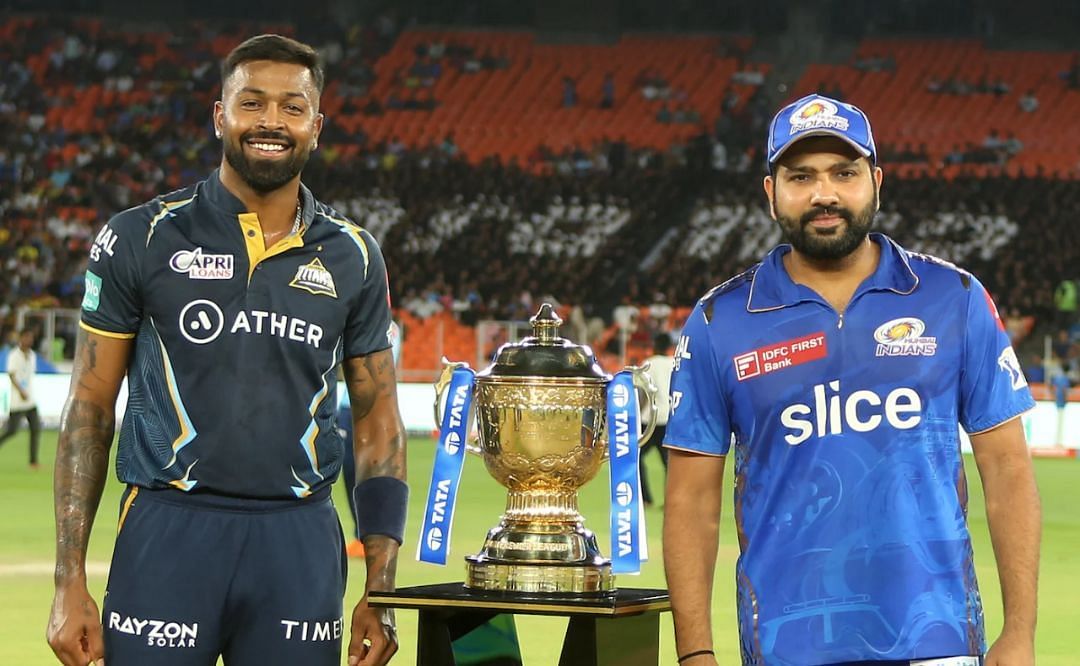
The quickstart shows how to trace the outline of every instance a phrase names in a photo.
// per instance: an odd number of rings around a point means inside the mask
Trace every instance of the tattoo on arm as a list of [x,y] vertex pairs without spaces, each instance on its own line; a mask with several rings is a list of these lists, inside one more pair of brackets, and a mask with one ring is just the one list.
[[346,379],[349,392],[356,440],[353,446],[367,455],[357,455],[357,478],[362,479],[377,476],[389,476],[404,480],[406,475],[406,437],[397,406],[395,369],[391,350],[385,350],[370,355],[348,360]]
[[380,535],[371,535],[364,540],[367,575],[365,586],[367,590],[392,591],[395,587],[397,559],[399,547],[396,541],[388,537]]
[[63,410],[54,475],[54,490],[57,556],[54,575],[57,582],[84,575],[85,559],[90,532],[107,476],[109,455],[115,424],[114,414],[97,403],[78,397],[81,392],[88,389],[86,375],[97,375],[97,358],[96,341],[87,338],[84,330],[80,332],[80,345],[75,368],[76,384]]

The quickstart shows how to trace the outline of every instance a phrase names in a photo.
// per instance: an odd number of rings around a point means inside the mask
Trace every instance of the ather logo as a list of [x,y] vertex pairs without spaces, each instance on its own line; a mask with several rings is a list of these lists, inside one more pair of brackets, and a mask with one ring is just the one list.
[[842,392],[839,379],[813,386],[813,400],[811,404],[796,403],[785,408],[780,415],[781,424],[791,431],[783,437],[788,444],[795,446],[807,441],[811,436],[839,435],[848,430],[861,433],[875,430],[884,423],[898,430],[906,430],[916,427],[922,420],[923,401],[914,389],[906,387],[896,388],[883,397],[871,390],[857,390],[845,396]]

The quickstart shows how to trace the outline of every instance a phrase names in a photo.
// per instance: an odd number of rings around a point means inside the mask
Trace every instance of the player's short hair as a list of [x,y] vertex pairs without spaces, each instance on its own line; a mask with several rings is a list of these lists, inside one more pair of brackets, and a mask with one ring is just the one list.
[[664,354],[670,350],[672,346],[671,336],[665,332],[660,332],[654,336],[653,343],[654,353],[659,354]]
[[221,63],[221,79],[223,86],[225,82],[238,66],[247,62],[263,60],[304,66],[310,71],[318,93],[322,94],[325,79],[323,67],[318,53],[310,46],[288,37],[275,34],[263,34],[248,39],[233,49]]

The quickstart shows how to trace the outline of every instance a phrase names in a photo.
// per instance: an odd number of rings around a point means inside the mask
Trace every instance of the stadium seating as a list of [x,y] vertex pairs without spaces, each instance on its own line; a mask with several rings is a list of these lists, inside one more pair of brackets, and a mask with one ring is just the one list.
[[[931,167],[940,164],[953,146],[981,145],[991,131],[1012,132],[1023,144],[1023,149],[1003,167],[1007,175],[1035,175],[1037,171],[1075,178],[1080,170],[1080,126],[1074,121],[1080,104],[1080,90],[1068,88],[1062,76],[1072,66],[1074,56],[1071,52],[996,51],[985,48],[980,42],[969,40],[868,39],[860,44],[854,59],[891,57],[895,64],[895,70],[865,71],[849,65],[813,64],[807,67],[796,89],[801,93],[839,86],[847,100],[860,105],[874,120],[874,130],[879,144],[927,144]],[[947,168],[940,174],[950,178],[962,171],[984,177],[999,170],[989,164]],[[932,82],[960,81],[973,89],[967,93],[930,92],[927,87]],[[1031,90],[1039,103],[1037,113],[1022,112],[1018,100]],[[1001,94],[976,91],[980,82],[1004,82],[1010,90]],[[922,172],[938,170],[918,167],[905,171]]]

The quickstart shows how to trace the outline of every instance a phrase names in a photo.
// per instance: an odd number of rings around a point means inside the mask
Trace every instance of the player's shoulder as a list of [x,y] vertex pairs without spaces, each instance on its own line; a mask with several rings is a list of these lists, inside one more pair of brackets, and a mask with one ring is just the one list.
[[920,288],[927,289],[964,292],[970,291],[977,281],[971,272],[949,261],[933,255],[907,250],[902,250],[904,258],[912,272],[918,278]]
[[115,214],[107,224],[116,232],[127,231],[147,231],[167,216],[175,214],[197,198],[197,185],[187,187],[157,196],[142,204],[127,209]]
[[757,263],[746,270],[711,288],[698,302],[695,307],[703,312],[707,322],[714,319],[717,311],[724,312],[734,309],[745,312],[747,302],[754,278],[762,263]]
[[331,206],[316,199],[314,203],[314,214],[317,219],[327,223],[348,235],[357,237],[369,246],[378,246],[373,235],[355,221],[341,213]]

